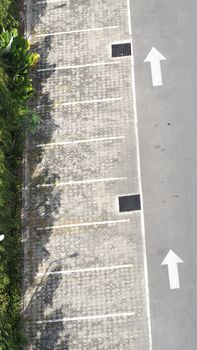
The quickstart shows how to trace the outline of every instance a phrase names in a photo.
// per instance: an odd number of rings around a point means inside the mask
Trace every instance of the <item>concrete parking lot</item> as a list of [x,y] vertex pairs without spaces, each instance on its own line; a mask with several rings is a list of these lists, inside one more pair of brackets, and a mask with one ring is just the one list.
[[[99,4],[92,0],[76,1],[55,0],[41,1],[27,0],[27,31],[34,49],[40,53],[41,60],[33,76],[37,94],[32,106],[42,115],[42,123],[36,133],[28,136],[25,169],[24,196],[24,313],[26,332],[28,339],[27,350],[102,350],[146,350],[150,349],[149,309],[143,217],[143,199],[141,191],[133,67],[133,54],[126,56],[113,58],[111,52],[111,44],[131,43],[130,21],[127,1],[102,0]],[[140,194],[142,210],[119,212],[119,196],[129,195]]]

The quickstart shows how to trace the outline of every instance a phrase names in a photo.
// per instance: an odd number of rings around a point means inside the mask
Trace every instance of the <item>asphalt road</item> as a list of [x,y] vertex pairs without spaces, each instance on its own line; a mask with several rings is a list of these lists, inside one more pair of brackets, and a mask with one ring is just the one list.
[[[197,338],[197,228],[197,86],[197,2],[193,0],[184,1],[180,0],[167,1],[155,0],[132,0],[131,5],[131,17],[133,33],[135,60],[136,86],[141,164],[145,219],[150,296],[153,350],[196,350]],[[151,76],[150,63],[143,63],[148,53],[154,45],[167,59],[161,63],[163,86],[153,87]],[[185,262],[178,265],[180,282],[180,289],[170,289],[167,266],[160,266],[170,248]]]

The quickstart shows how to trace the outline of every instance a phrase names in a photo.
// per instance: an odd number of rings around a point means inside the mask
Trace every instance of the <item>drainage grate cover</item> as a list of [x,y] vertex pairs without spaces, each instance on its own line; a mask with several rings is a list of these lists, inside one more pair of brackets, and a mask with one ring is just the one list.
[[123,196],[119,197],[119,211],[122,212],[126,212],[139,210],[141,209],[140,196],[139,194],[135,194],[137,195],[133,195]]
[[125,43],[121,44],[113,44],[112,47],[112,57],[113,57],[130,56],[131,54],[131,44],[129,43]]

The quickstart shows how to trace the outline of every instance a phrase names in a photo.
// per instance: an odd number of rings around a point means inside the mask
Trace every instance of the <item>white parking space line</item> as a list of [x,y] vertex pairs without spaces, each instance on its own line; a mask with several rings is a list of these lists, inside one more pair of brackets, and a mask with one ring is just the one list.
[[73,69],[83,68],[90,67],[94,67],[108,65],[116,65],[122,63],[119,61],[110,61],[108,62],[103,62],[88,64],[81,65],[65,66],[56,67],[44,68],[38,69],[37,72],[54,71],[66,70]]
[[112,136],[110,137],[97,138],[87,139],[77,140],[61,142],[50,143],[44,144],[39,144],[35,146],[37,147],[52,147],[62,145],[77,144],[84,143],[101,142],[105,141],[116,140],[125,139],[125,136]]
[[102,221],[88,222],[87,222],[72,224],[58,225],[42,227],[38,227],[37,230],[37,231],[41,231],[55,229],[67,228],[78,227],[92,226],[107,225],[114,225],[123,223],[130,222],[130,219],[123,219],[121,220]]
[[110,178],[94,179],[84,180],[63,182],[59,182],[47,184],[40,184],[36,185],[37,188],[48,187],[53,187],[51,186],[58,187],[71,185],[85,184],[96,183],[103,182],[107,182],[120,181],[127,180],[127,177],[113,177],[115,178]]
[[66,274],[80,273],[89,272],[99,271],[114,270],[128,268],[130,268],[134,265],[130,264],[126,264],[124,265],[118,265],[106,267],[102,267],[86,268],[82,269],[68,270],[52,271],[44,273],[38,273],[37,276],[45,276],[61,274]]
[[48,33],[39,34],[35,34],[36,37],[41,37],[52,36],[65,35],[77,33],[83,32],[87,32],[103,30],[112,29],[116,29],[120,27],[118,26],[106,26],[104,27],[97,27],[93,28],[81,29],[69,31],[58,32]]
[[[136,145],[137,155],[138,182],[139,184],[141,203],[141,228],[143,248],[144,271],[145,286],[146,296],[146,307],[148,327],[149,337],[149,350],[153,350],[152,345],[152,330],[151,323],[150,300],[149,288],[148,271],[148,267],[146,247],[145,223],[144,212],[143,195],[142,186],[141,167],[140,158],[139,137],[138,128],[137,105],[136,95],[135,72],[134,66],[135,62],[134,56],[133,41],[132,41],[132,50],[133,54],[131,57],[131,76],[133,96],[133,105],[135,124]],[[132,37],[131,15],[130,0],[127,0],[128,20],[128,27],[129,33]]]
[[110,102],[114,101],[118,101],[122,100],[122,97],[117,97],[119,98],[109,98],[101,99],[89,100],[79,101],[73,102],[69,102],[57,104],[57,105],[64,106],[70,105],[81,104],[97,103]]
[[114,318],[125,317],[134,316],[135,314],[135,312],[129,312],[127,313],[123,313],[107,314],[91,316],[77,317],[71,317],[59,319],[53,319],[49,320],[37,321],[34,323],[39,324],[54,323],[63,322],[78,321],[95,320],[100,320],[108,318]]
[[113,270],[126,269],[134,266],[131,264],[126,264],[125,265],[103,266],[105,267],[93,267],[81,269],[73,270],[65,270],[55,271],[51,271],[44,273],[46,272],[40,272],[36,275],[38,276],[42,276],[57,275],[68,275],[74,273],[92,272],[97,271],[104,271]]
[[81,101],[67,102],[63,102],[61,103],[55,102],[51,104],[45,105],[40,105],[35,108],[38,109],[38,110],[43,108],[44,107],[58,107],[72,105],[83,104],[100,103],[106,103],[114,101],[118,101],[122,100],[122,97],[117,97],[119,98],[107,98],[103,99],[87,100]]
[[37,1],[36,4],[50,4],[53,3],[51,4],[55,3],[54,4],[58,2],[64,2],[64,3],[67,1],[63,0],[39,0],[41,1]]

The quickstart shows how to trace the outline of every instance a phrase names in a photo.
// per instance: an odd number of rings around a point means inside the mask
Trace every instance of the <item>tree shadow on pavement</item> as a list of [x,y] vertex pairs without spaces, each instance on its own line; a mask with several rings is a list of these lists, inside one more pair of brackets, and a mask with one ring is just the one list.
[[[43,159],[45,152],[42,147],[37,147],[37,144],[50,143],[54,133],[58,126],[53,117],[54,109],[53,110],[54,102],[50,97],[49,91],[45,88],[55,71],[51,70],[44,72],[38,72],[38,68],[46,66],[47,58],[51,49],[51,45],[52,37],[45,37],[37,39],[40,40],[33,43],[32,50],[41,53],[41,60],[38,67],[31,73],[37,94],[31,102],[31,108],[37,111],[41,116],[41,124],[36,132],[27,135],[26,156],[24,180],[23,207],[24,213],[22,222],[23,228],[24,271],[23,284],[23,316],[26,333],[28,340],[27,349],[38,350],[50,350],[61,349],[68,350],[69,335],[65,330],[63,323],[37,323],[44,320],[47,314],[48,319],[61,318],[65,317],[62,310],[53,304],[53,297],[61,282],[61,275],[57,275],[53,276],[44,274],[41,279],[38,276],[38,272],[50,256],[46,247],[53,232],[49,230],[38,231],[38,227],[54,226],[55,216],[59,210],[61,199],[61,193],[58,188],[48,187],[45,191],[36,186],[45,182],[54,183],[59,179],[58,169],[51,170],[46,166],[42,166]],[[36,10],[29,26],[31,33],[39,22],[41,17],[45,14],[47,3],[43,3],[43,6],[39,6]],[[58,261],[49,266],[50,271],[55,271],[62,268],[61,261]],[[37,2],[33,0],[32,4],[33,8]],[[60,336],[64,328],[65,336]]]
[[[64,317],[61,308],[54,309],[53,300],[54,294],[60,284],[62,279],[62,275],[56,275],[52,277],[49,275],[45,274],[40,280],[37,284],[34,290],[33,294],[27,307],[24,311],[24,315],[26,330],[28,337],[29,343],[37,350],[47,350],[60,349],[69,350],[68,339],[69,341],[69,335],[67,331],[63,338],[60,339],[60,334],[65,328],[62,322],[45,322],[47,321],[61,319]],[[61,263],[59,262],[51,271],[56,271],[57,268],[61,270]],[[47,310],[47,318],[45,314]]]

